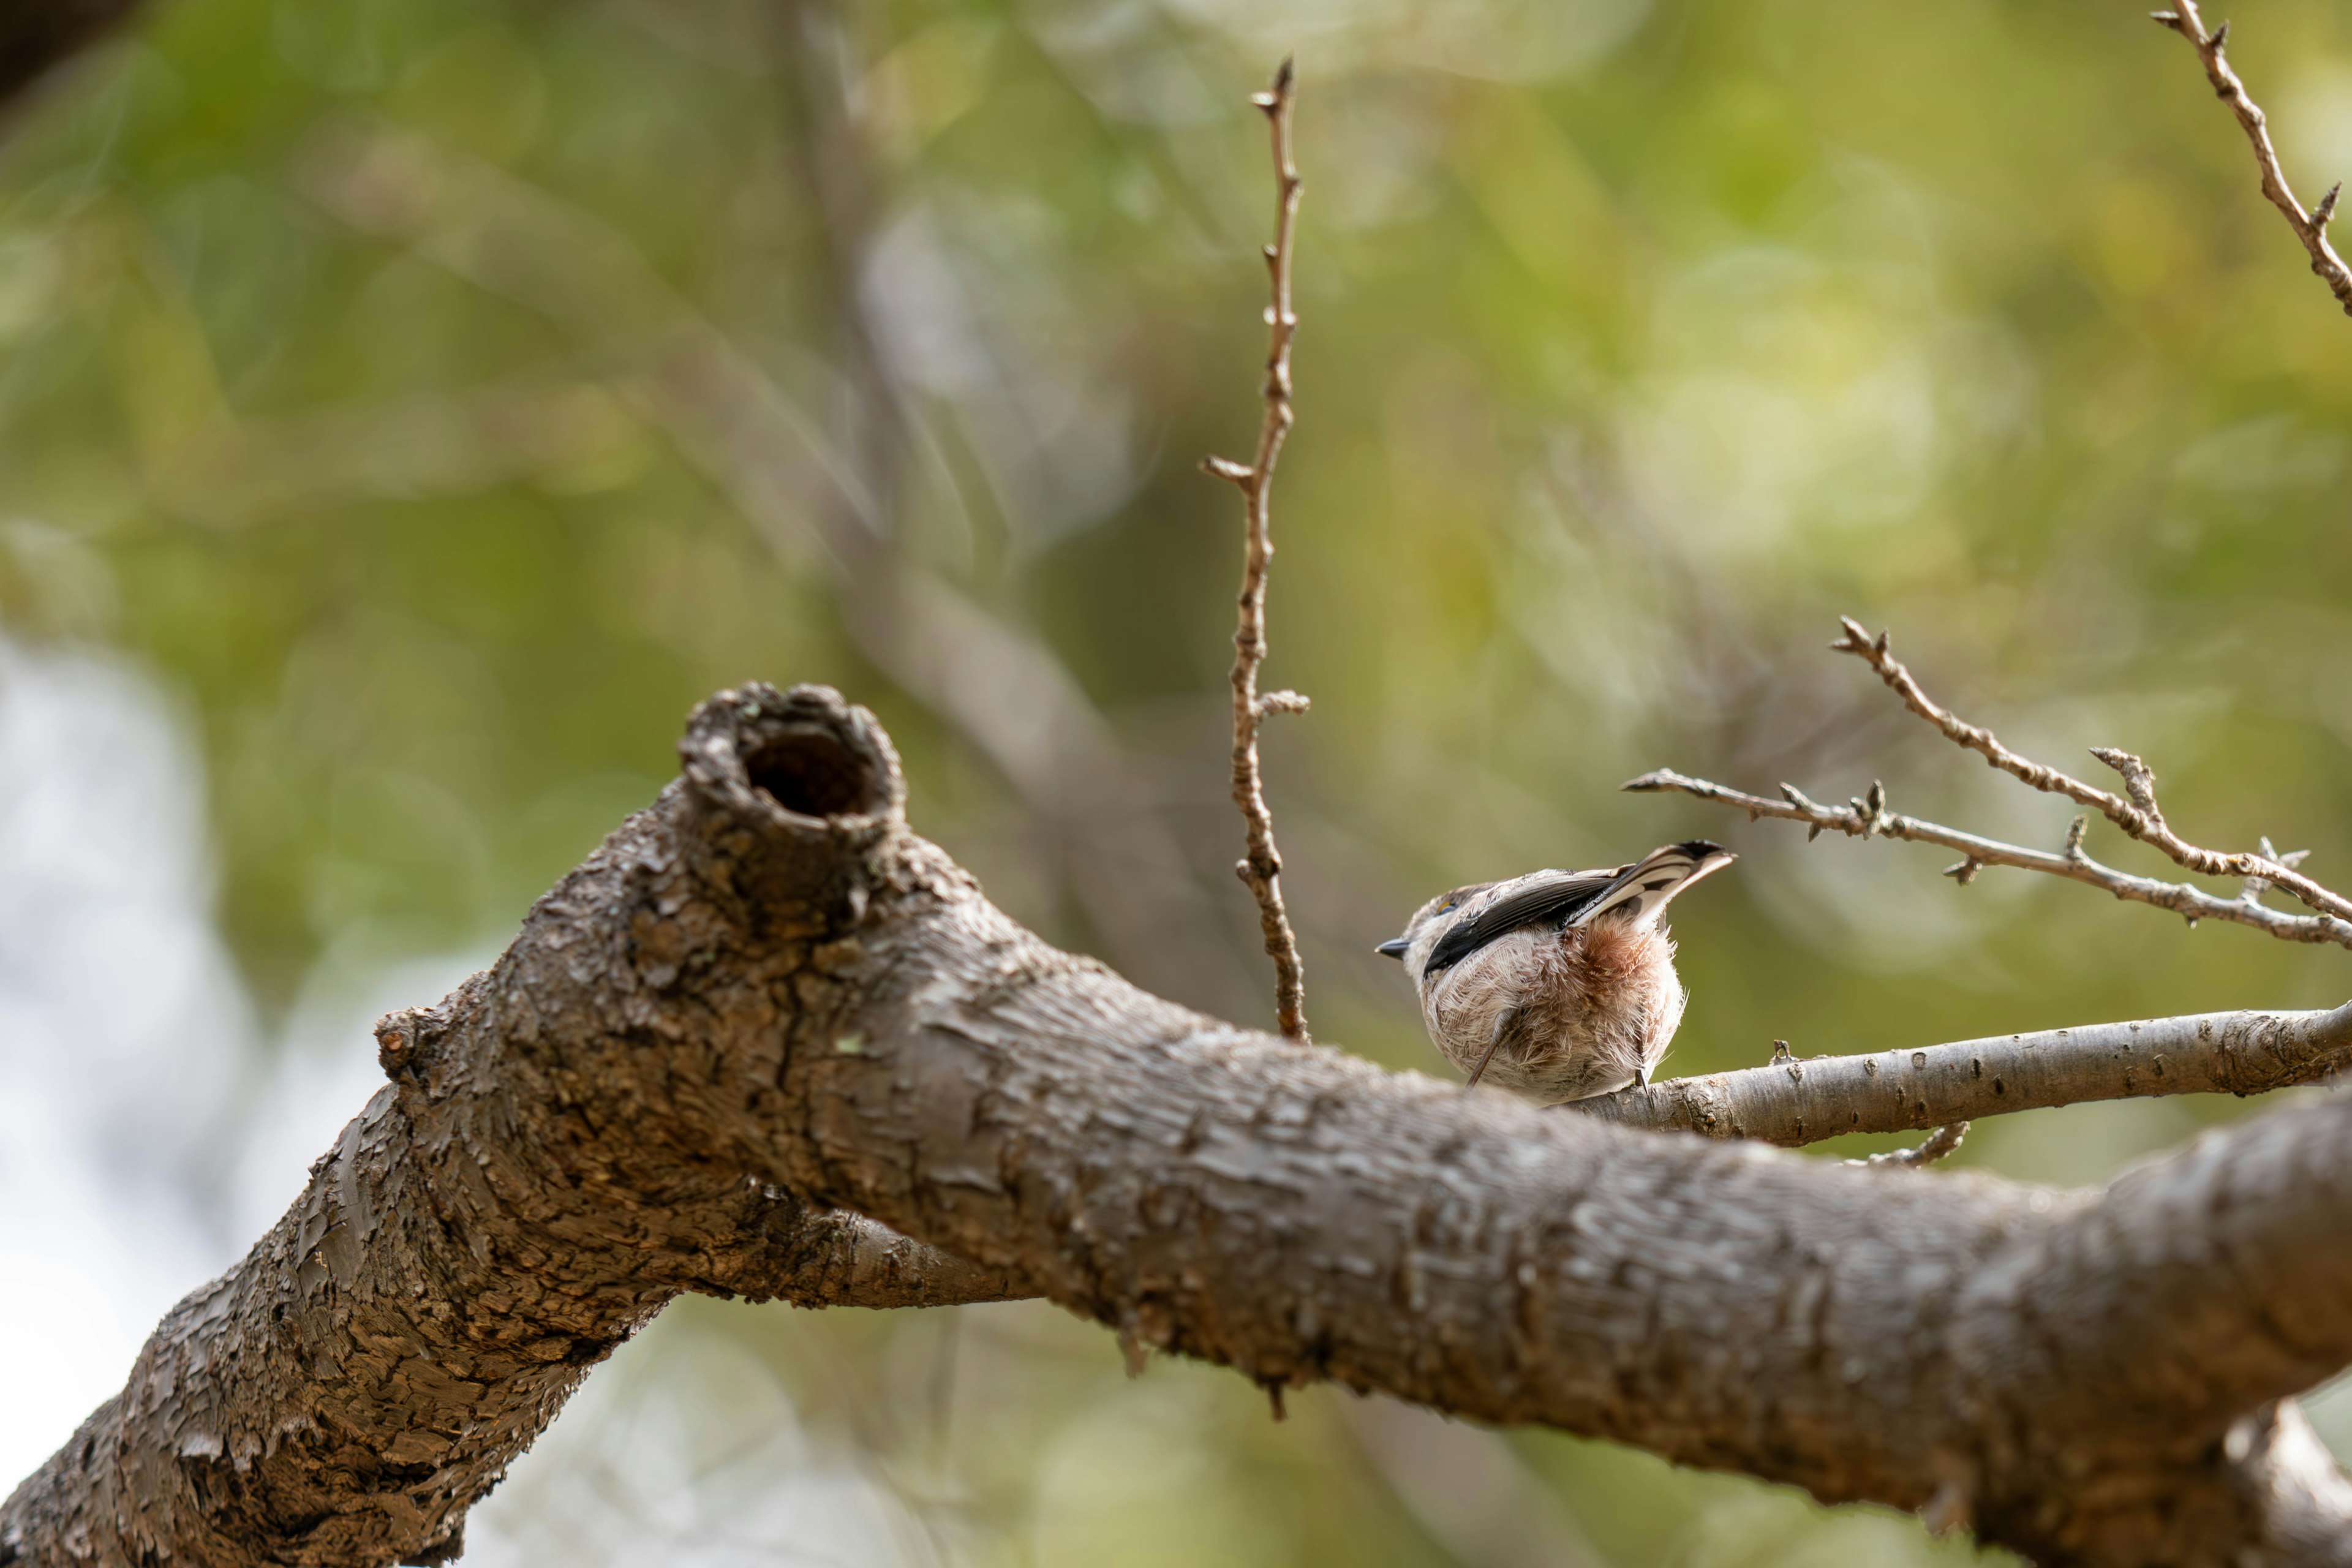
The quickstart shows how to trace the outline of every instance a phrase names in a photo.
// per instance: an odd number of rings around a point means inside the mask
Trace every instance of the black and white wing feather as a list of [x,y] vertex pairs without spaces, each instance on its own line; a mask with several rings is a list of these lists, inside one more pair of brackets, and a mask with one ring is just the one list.
[[1550,869],[1531,873],[1496,885],[1476,900],[1436,942],[1425,963],[1424,973],[1434,973],[1450,967],[1510,931],[1538,923],[1565,927],[1612,889],[1631,866],[1610,869],[1572,871]]
[[1635,918],[1648,917],[1690,882],[1732,859],[1717,844],[1696,840],[1661,847],[1638,861],[1610,869],[1538,871],[1499,883],[1479,895],[1433,947],[1423,972],[1431,975],[1456,964],[1487,944],[1513,931],[1538,924],[1562,928],[1583,923],[1617,906],[1639,900]]

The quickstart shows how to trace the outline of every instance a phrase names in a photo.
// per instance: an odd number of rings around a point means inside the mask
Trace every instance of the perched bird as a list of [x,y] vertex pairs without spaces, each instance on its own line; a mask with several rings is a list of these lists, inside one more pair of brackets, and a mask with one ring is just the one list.
[[1577,1100],[1646,1082],[1675,1031],[1687,999],[1673,963],[1675,946],[1662,921],[1665,907],[1677,894],[1737,858],[1712,842],[1696,840],[1660,847],[1639,860],[1612,869],[1536,871],[1512,879],[1456,889],[1423,905],[1399,936],[1376,950],[1402,961],[1416,985],[1431,1039],[1476,1085],[1484,1077],[1542,1105]]

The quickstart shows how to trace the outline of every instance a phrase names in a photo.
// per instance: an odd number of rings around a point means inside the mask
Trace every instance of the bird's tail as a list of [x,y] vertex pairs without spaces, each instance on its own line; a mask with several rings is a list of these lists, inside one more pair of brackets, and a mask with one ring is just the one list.
[[1679,893],[1704,877],[1735,860],[1737,857],[1711,841],[1696,840],[1662,847],[1624,868],[1578,916],[1573,924],[1584,925],[1611,910],[1633,906],[1622,917],[1638,928],[1653,927],[1668,903]]

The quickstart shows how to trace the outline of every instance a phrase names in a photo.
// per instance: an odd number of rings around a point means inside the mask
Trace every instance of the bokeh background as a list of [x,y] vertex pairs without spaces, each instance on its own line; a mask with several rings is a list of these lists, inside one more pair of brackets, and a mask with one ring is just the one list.
[[[914,816],[1026,922],[1189,1004],[1255,1024],[1271,1011],[1223,773],[1239,508],[1193,461],[1252,439],[1270,185],[1252,91],[1287,50],[1301,68],[1298,427],[1278,485],[1269,680],[1316,699],[1269,731],[1267,767],[1320,1037],[1402,1069],[1433,1067],[1399,972],[1370,952],[1431,890],[1538,866],[1604,864],[1700,832],[1744,856],[1678,914],[1692,1005],[1669,1070],[1753,1064],[1781,1037],[1807,1054],[2179,1011],[2341,1002],[2352,961],[1996,871],[1957,889],[1933,849],[1823,840],[1615,784],[1656,764],[1840,799],[1883,777],[1898,808],[2054,846],[2068,811],[2003,783],[1900,714],[1864,668],[1823,650],[1839,611],[1887,626],[1930,688],[2061,764],[2113,742],[2152,760],[2173,819],[2209,842],[2308,847],[2323,879],[2352,880],[2352,532],[2346,528],[2352,333],[2254,186],[2247,149],[2183,45],[2132,5],[1734,0],[176,0],[16,113],[0,145],[0,1487],[32,1469],[116,1383],[159,1312],[259,1235],[377,1078],[367,1024],[487,963],[533,898],[666,780],[687,708],[742,679],[832,681],[881,713],[908,761]],[[1960,1562],[1912,1523],[1548,1433],[1499,1434],[1318,1389],[1279,1426],[1240,1379],[1164,1360],[1130,1383],[1108,1336],[1037,1303],[932,1314],[810,1313],[688,1300],[606,1366],[474,1520],[469,1563],[1705,1565]],[[2352,15],[2322,0],[2264,0],[2232,40],[2308,199],[2352,168]],[[2240,1106],[2164,1100],[1980,1123],[1958,1161],[2052,1183],[2091,1183]],[[2322,1425],[2352,1448],[2352,1410],[2323,1398]]]

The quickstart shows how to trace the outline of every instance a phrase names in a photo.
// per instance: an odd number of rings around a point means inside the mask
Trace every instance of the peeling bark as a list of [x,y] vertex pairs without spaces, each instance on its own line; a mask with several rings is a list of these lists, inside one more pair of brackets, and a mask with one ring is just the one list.
[[688,726],[682,777],[539,904],[502,960],[437,1006],[389,1017],[378,1036],[391,1082],[320,1164],[303,1198],[235,1271],[174,1310],[116,1398],[0,1509],[0,1564],[375,1564],[449,1555],[464,1517],[593,1364],[673,1296],[689,1289],[883,1305],[1038,1293],[1144,1342],[1228,1365],[1272,1388],[1328,1378],[1487,1421],[1547,1424],[1847,1499],[1925,1510],[2045,1563],[2237,1565],[2352,1561],[2352,1500],[2289,1399],[2352,1360],[2352,1101],[2294,1108],[2222,1130],[2094,1194],[2054,1194],[1968,1173],[1868,1171],[1547,1111],[1223,1025],[1142,993],[1095,962],[1054,951],[1001,913],[944,854],[906,829],[896,757],[872,718],[824,689],[749,688],[706,703]]
[[945,1257],[860,1218],[809,1206],[773,1185],[760,1160],[710,1143],[715,1110],[764,1091],[740,1076],[752,1067],[774,1094],[780,1018],[831,916],[814,899],[855,867],[837,851],[870,842],[895,816],[812,825],[827,851],[807,857],[812,880],[734,881],[733,826],[676,785],[537,904],[509,952],[437,1006],[395,1014],[378,1026],[379,1050],[390,1080],[314,1168],[306,1193],[236,1269],[182,1301],[142,1350],[126,1386],[0,1509],[0,1564],[367,1564],[443,1562],[458,1552],[464,1514],[555,1415],[584,1373],[677,1294],[691,1290],[825,1305],[940,1305],[1025,1293],[1011,1276]]

